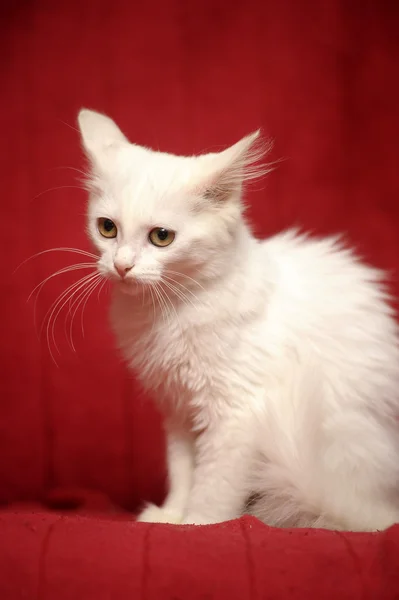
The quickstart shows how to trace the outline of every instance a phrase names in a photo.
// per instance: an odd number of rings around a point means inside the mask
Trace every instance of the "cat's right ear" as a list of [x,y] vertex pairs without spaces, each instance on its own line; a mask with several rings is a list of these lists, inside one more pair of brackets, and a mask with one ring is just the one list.
[[102,166],[110,157],[113,151],[122,145],[130,143],[120,129],[112,119],[105,115],[89,109],[83,108],[78,115],[78,123],[83,147],[90,161],[97,166]]

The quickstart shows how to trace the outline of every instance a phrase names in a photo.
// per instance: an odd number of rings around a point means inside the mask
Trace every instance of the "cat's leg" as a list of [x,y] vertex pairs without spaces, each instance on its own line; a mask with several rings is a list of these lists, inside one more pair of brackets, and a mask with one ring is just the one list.
[[[340,530],[364,531],[383,530],[399,521],[399,499],[397,489],[399,478],[397,433],[370,416],[359,411],[354,414],[342,411],[341,415],[334,414],[332,421],[324,420],[324,430],[315,423],[309,428],[310,419],[302,419],[308,428],[290,434],[291,446],[287,445],[282,434],[283,426],[274,428],[280,434],[272,436],[272,429],[264,428],[262,452],[264,459],[257,470],[253,486],[258,492],[258,496],[248,509],[250,513],[271,526],[286,527],[309,527]],[[276,422],[269,419],[268,425],[274,427]]]
[[244,418],[212,425],[199,436],[196,441],[196,463],[193,486],[191,490],[183,524],[208,524],[226,521],[239,517],[242,513],[248,494],[248,472],[253,454],[253,448],[250,437],[251,428],[243,423]]
[[161,507],[150,504],[142,511],[137,520],[145,522],[173,523],[177,524],[182,522],[192,484],[194,461],[194,445],[193,436],[189,433],[173,425],[169,424],[166,428],[167,442],[167,460],[169,487],[168,494],[165,501]]

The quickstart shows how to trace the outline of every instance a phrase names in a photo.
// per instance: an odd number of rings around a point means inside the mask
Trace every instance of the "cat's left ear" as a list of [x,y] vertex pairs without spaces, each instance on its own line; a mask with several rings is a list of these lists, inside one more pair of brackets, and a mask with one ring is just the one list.
[[89,159],[94,163],[99,166],[108,159],[113,150],[121,146],[130,143],[117,125],[110,117],[92,110],[82,108],[78,115],[78,124],[81,135],[82,145]]
[[260,178],[272,170],[270,165],[262,163],[263,156],[271,149],[271,142],[266,143],[262,140],[260,129],[243,138],[234,145],[219,153],[201,156],[202,166],[207,174],[202,183],[202,196],[216,203],[221,203],[231,199],[240,199],[240,193],[244,183]]

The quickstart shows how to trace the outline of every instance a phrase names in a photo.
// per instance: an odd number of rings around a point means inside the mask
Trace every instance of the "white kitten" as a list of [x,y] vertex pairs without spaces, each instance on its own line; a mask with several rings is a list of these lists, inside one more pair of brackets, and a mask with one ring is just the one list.
[[165,416],[170,490],[163,507],[148,506],[139,517],[142,521],[207,524],[235,518],[247,510],[275,526],[317,526],[358,530],[382,529],[399,520],[399,442],[397,418],[399,402],[399,362],[398,329],[381,284],[381,273],[363,264],[335,239],[314,240],[290,231],[261,242],[253,237],[243,217],[242,183],[260,173],[252,165],[259,156],[256,147],[257,132],[223,152],[195,157],[179,157],[130,144],[111,118],[83,109],[78,116],[83,144],[91,163],[88,223],[90,235],[99,252],[98,270],[114,281],[111,320],[127,362],[156,399]]

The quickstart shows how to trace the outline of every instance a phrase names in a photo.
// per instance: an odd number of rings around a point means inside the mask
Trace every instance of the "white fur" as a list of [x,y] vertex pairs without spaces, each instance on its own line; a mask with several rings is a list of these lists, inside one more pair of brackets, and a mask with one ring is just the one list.
[[[221,153],[186,158],[152,151],[129,143],[112,120],[95,112],[83,110],[78,117],[83,143],[91,162],[88,226],[90,235],[99,252],[98,270],[114,281],[111,320],[120,345],[129,364],[164,411],[167,436],[170,491],[163,507],[147,506],[140,518],[145,521],[205,524],[231,519],[243,513],[250,495],[257,494],[247,509],[268,523],[280,526],[315,526],[360,530],[382,529],[399,520],[399,441],[397,420],[399,401],[399,354],[397,326],[381,283],[382,273],[361,263],[337,238],[312,239],[291,230],[261,242],[253,237],[243,217],[242,183],[258,174],[252,163],[260,156],[254,145],[256,133]],[[177,232],[172,245],[161,249],[148,241],[148,231],[157,226]],[[96,224],[99,217],[111,218],[119,228],[116,239],[101,238]],[[115,271],[114,263],[132,268],[123,283]]]

